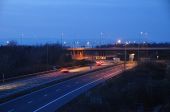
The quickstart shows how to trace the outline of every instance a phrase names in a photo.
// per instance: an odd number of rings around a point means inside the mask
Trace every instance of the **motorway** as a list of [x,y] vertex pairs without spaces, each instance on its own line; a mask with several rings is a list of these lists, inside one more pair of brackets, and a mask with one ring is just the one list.
[[32,77],[19,78],[13,81],[11,81],[3,83],[0,84],[0,98],[6,97],[7,96],[11,96],[9,95],[13,94],[26,90],[42,85],[50,82],[55,81],[61,80],[66,78],[78,75],[81,73],[85,73],[89,71],[101,68],[107,66],[111,65],[111,63],[106,63],[106,65],[98,66],[93,65],[93,68],[91,69],[90,70],[89,66],[81,67],[69,68],[69,73],[62,73],[59,71],[55,71],[53,72],[40,75],[30,76]]
[[123,66],[121,65],[119,65],[114,67],[87,74],[82,76],[71,79],[57,84],[43,89],[37,91],[15,99],[2,104],[0,104],[0,112],[53,112],[55,111],[66,103],[67,103],[74,98],[84,92],[100,83],[105,81],[112,77],[117,75],[122,72]]

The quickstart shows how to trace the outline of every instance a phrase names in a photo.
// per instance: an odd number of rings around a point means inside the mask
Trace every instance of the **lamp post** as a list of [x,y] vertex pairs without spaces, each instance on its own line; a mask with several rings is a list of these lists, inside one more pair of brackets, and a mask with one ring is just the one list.
[[[146,32],[140,32],[140,35],[138,42],[139,40],[138,45],[138,63],[140,60],[140,43],[141,45],[140,40],[140,36],[142,38],[144,36],[145,37],[149,34]],[[145,42],[143,43],[141,44],[143,44],[147,43]]]
[[103,33],[102,31],[100,34],[100,48],[102,44]]
[[[129,42],[125,42],[124,47],[124,72],[126,69],[126,61],[127,59],[126,58],[127,52],[126,49],[127,51],[126,46],[128,43]],[[117,44],[121,44],[123,42],[120,40],[121,39],[117,40]]]
[[126,59],[127,52],[126,45],[128,45],[128,42],[125,42],[125,43],[124,47],[125,45],[124,50],[124,72],[126,69],[126,63],[127,57]]
[[65,40],[64,43],[63,41],[64,47],[65,47],[67,43]]
[[90,49],[90,42],[89,41],[86,43],[88,49],[89,47]]
[[63,39],[64,33],[62,31],[61,36],[61,47],[63,47]]
[[121,44],[121,40],[119,39],[117,42],[117,44]]
[[138,39],[138,64],[140,60],[139,54],[140,55],[139,53],[140,43],[140,37],[143,33],[144,32],[140,32],[140,35]]
[[76,41],[76,47],[79,48],[79,41]]

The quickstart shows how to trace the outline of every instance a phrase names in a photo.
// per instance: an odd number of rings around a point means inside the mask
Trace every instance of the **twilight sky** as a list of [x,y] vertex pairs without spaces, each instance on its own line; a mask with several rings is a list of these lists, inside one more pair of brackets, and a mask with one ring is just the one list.
[[[16,40],[19,44],[21,41],[21,36],[23,33],[23,43],[28,44],[32,44],[50,42],[55,42],[60,41],[61,33],[62,32],[64,33],[63,40],[69,43],[74,41],[85,42],[89,41],[94,42],[99,42],[100,32],[103,32],[103,43],[111,43],[119,39],[126,41],[138,41],[140,36],[141,41],[164,42],[170,42],[170,4],[169,0],[0,0],[0,44],[1,44],[8,40]],[[143,37],[140,35],[140,31],[149,33],[148,35]]]

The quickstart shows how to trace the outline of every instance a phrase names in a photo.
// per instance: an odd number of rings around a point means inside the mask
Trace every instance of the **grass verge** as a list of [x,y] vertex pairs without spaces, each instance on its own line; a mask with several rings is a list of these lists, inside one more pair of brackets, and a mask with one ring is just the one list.
[[64,106],[60,108],[57,112],[135,112],[139,111],[146,112],[169,112],[170,108],[170,78],[169,67],[167,67],[167,64],[163,63],[144,63],[131,70],[127,71],[123,73],[117,78],[113,78],[101,84],[81,95]]
[[86,72],[77,74],[73,76],[67,77],[69,78],[65,78],[58,80],[52,81],[48,83],[43,84],[32,88],[26,89],[25,90],[14,93],[2,98],[0,98],[0,103],[3,103],[16,98],[22,96],[23,96],[30,93],[37,91],[41,89],[46,88],[59,83],[70,79],[84,75],[89,73],[96,72],[96,71],[105,69],[110,67],[117,66],[115,65],[110,65],[102,68],[100,68]]

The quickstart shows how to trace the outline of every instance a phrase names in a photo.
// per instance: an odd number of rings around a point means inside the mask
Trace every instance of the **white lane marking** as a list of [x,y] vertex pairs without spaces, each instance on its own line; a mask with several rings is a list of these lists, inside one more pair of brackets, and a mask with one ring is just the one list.
[[87,86],[100,80],[104,78],[100,78],[100,79],[94,81],[86,84],[87,85],[84,85],[70,92],[69,92],[66,94],[62,96],[61,96],[58,98],[54,100],[39,108],[32,112],[37,112],[47,106],[57,101],[58,100],[59,100],[72,93],[82,88]]
[[14,112],[15,110],[16,109],[12,109],[7,112]]
[[[66,96],[71,94],[81,89],[94,83],[103,79],[103,78],[104,77],[100,78],[91,82],[88,83],[76,89],[74,89],[74,90],[67,93],[62,96],[61,96],[58,98],[54,100],[39,108],[33,111],[33,112],[37,112],[51,104],[65,97]],[[114,74],[115,74],[115,73],[112,73],[107,75],[110,76]],[[116,72],[116,75],[118,73],[121,71]]]
[[46,97],[47,95],[48,94],[43,95]]
[[28,101],[30,102],[26,102],[29,104],[33,102],[34,101]]
[[3,105],[5,105],[6,104],[17,100],[31,95],[35,93],[38,93],[39,92],[50,88],[61,84],[64,83],[71,81],[69,80],[74,80],[88,75],[88,73],[85,75],[83,75],[78,77],[72,78],[72,79],[61,82],[48,87],[35,91],[29,94],[24,95],[17,98],[11,100],[4,103],[1,103],[0,106]]
[[[77,78],[83,77],[88,75],[88,73],[85,75],[84,75],[77,77],[73,78],[69,80],[64,81],[51,86],[38,90],[33,92],[29,94],[24,95],[17,98],[11,100],[4,103],[1,103],[0,106],[3,105],[13,102],[20,99],[31,95],[32,94],[37,93],[46,89],[59,85],[63,83],[65,83],[71,80],[73,80]],[[119,66],[121,67],[121,65],[116,65],[112,67],[118,67],[116,66],[120,67]],[[86,81],[86,79],[82,80],[85,81]],[[106,67],[106,69],[107,69],[107,68]],[[94,73],[95,73],[95,72],[94,71]]]

